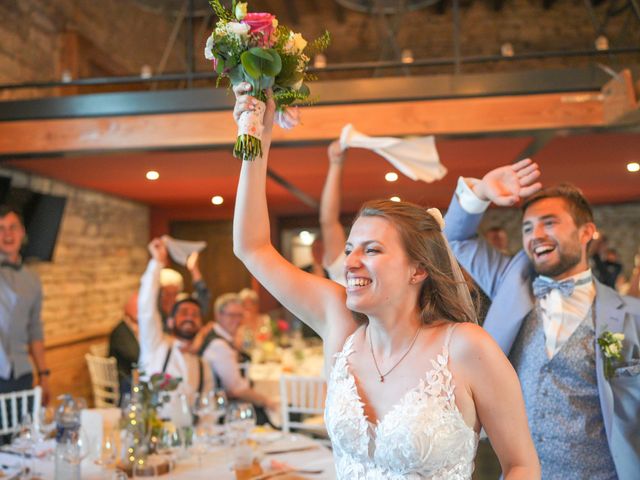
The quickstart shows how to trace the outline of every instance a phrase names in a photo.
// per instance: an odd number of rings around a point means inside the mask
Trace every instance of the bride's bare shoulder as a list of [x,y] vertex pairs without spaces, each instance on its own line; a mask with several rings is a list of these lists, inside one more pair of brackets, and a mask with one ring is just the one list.
[[502,351],[493,339],[483,328],[476,324],[468,322],[463,322],[456,325],[451,337],[449,348],[451,358],[459,362],[473,364],[479,361],[483,362],[489,360],[497,355],[504,356]]

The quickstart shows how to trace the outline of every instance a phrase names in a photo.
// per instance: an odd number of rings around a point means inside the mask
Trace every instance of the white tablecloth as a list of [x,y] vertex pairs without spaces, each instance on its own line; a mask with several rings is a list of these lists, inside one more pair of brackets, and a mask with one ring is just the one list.
[[280,377],[284,374],[289,374],[303,376],[323,376],[324,359],[321,354],[307,354],[301,362],[296,362],[292,360],[277,363],[273,362],[263,363],[251,364],[249,368],[249,377],[253,383],[253,387],[259,392],[270,398],[275,398],[279,397],[279,387]]
[[[321,469],[322,473],[313,475],[295,474],[278,476],[279,479],[307,478],[321,480],[332,480],[336,478],[332,452],[316,441],[300,435],[288,435],[271,432],[260,442],[258,449],[262,451],[274,451],[309,446],[314,448],[308,450],[270,455],[263,455],[261,464],[265,465],[269,464],[271,459],[286,463],[294,468]],[[231,468],[233,460],[233,451],[228,447],[216,447],[202,457],[202,465],[198,466],[198,459],[192,455],[178,462],[174,471],[159,478],[165,478],[174,480],[234,480],[235,476]],[[82,480],[101,480],[110,479],[111,472],[96,465],[87,458],[82,465]],[[54,465],[52,460],[46,461],[37,458],[35,462],[37,471],[42,474],[42,478],[49,480],[54,478]],[[20,460],[18,456],[0,452],[0,464],[9,467],[19,465]]]

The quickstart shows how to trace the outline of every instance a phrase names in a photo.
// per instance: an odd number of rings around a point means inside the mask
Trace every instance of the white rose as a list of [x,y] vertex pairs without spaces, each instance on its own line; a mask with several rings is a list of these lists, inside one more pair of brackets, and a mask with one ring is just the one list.
[[616,356],[619,354],[620,350],[618,345],[616,344],[612,344],[608,346],[611,356]]
[[249,34],[250,26],[246,24],[237,22],[229,22],[226,26],[227,31],[232,34],[236,35],[240,37],[245,37]]
[[214,44],[213,35],[211,35],[207,40],[204,53],[205,54],[205,58],[209,60],[214,60],[215,57],[212,53],[212,49]]
[[236,4],[235,11],[235,15],[237,20],[241,20],[245,18],[247,14],[247,3],[245,2],[240,2]]
[[613,339],[619,342],[623,341],[625,337],[626,336],[622,333],[613,333],[612,335]]

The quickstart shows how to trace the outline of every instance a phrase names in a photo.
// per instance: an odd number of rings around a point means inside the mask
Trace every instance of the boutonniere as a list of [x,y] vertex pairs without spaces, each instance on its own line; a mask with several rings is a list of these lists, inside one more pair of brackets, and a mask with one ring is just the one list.
[[604,369],[605,377],[608,379],[612,378],[614,373],[614,362],[618,362],[623,360],[622,353],[622,342],[625,337],[623,333],[613,333],[605,330],[600,336],[597,341],[602,353],[604,361]]

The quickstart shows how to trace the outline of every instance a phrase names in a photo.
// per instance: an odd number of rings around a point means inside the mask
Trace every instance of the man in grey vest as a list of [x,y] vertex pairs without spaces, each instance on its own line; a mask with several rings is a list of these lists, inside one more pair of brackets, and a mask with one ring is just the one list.
[[[445,233],[457,258],[492,300],[484,325],[511,360],[521,380],[531,431],[541,462],[543,479],[613,479],[628,480],[640,478],[640,302],[636,299],[621,296],[592,277],[588,261],[587,246],[596,230],[590,206],[577,188],[566,184],[541,190],[539,166],[527,159],[515,164],[492,170],[480,180],[461,177],[446,217]],[[476,232],[484,212],[491,202],[500,206],[511,206],[523,199],[523,249],[513,257],[505,256],[488,245]]]

